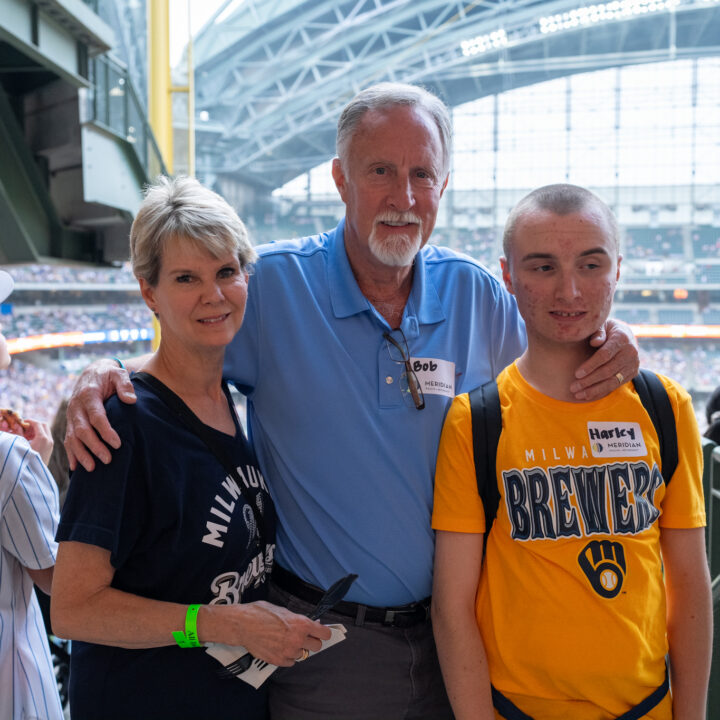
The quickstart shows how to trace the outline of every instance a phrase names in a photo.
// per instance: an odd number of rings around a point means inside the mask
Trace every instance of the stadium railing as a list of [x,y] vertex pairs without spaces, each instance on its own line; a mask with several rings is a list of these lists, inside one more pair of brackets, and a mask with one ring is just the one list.
[[89,121],[101,127],[129,144],[147,179],[153,178],[160,174],[168,174],[150,126],[144,107],[137,95],[129,74],[123,66],[106,56],[97,56],[90,61],[90,76],[93,84],[89,99]]

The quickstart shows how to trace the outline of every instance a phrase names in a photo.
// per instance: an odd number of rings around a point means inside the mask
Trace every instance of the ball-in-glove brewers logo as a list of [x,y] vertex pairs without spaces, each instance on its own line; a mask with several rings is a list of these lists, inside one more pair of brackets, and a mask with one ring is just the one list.
[[620,543],[607,540],[599,541],[595,540],[588,543],[583,549],[578,557],[579,564],[595,591],[604,598],[615,598],[621,590],[626,572],[626,563],[624,549]]

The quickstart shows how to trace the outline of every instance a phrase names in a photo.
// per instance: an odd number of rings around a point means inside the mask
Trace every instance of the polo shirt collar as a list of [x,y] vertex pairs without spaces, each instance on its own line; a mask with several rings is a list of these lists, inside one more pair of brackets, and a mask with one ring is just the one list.
[[[328,270],[329,292],[334,313],[337,318],[349,317],[368,310],[369,302],[360,290],[349,262],[344,243],[345,218],[343,218],[329,237]],[[444,321],[445,315],[436,287],[426,271],[425,252],[421,251],[415,258],[413,284],[409,301],[416,308],[418,322],[423,325]]]
[[443,321],[446,316],[435,285],[428,270],[426,259],[426,245],[415,257],[413,282],[409,302],[413,303],[417,313],[417,319],[420,324],[431,324]]
[[329,236],[328,275],[331,302],[335,316],[339,318],[349,317],[367,310],[368,302],[358,285],[348,259],[344,244],[344,238],[345,218],[343,218],[335,229]]

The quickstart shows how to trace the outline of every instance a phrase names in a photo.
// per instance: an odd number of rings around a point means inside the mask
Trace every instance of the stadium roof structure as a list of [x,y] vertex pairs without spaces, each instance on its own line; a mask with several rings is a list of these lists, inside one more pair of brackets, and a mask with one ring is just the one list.
[[617,0],[585,5],[566,0],[227,0],[195,38],[197,170],[200,177],[222,174],[270,191],[334,155],[335,124],[342,106],[361,88],[385,80],[418,83],[439,94],[452,107],[478,98],[562,76],[616,66],[720,54],[720,0]]

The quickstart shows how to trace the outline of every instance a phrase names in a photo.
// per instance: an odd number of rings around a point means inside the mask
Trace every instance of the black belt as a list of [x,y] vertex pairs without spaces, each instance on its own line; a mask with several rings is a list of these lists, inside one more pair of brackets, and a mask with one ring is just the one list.
[[[332,608],[333,612],[354,619],[355,625],[361,626],[366,623],[378,623],[386,626],[400,628],[407,628],[430,619],[430,596],[422,601],[402,606],[382,608],[345,601],[341,601]],[[278,587],[300,599],[312,604],[317,604],[323,595],[324,591],[298,577],[275,563],[272,572],[272,580]]]

